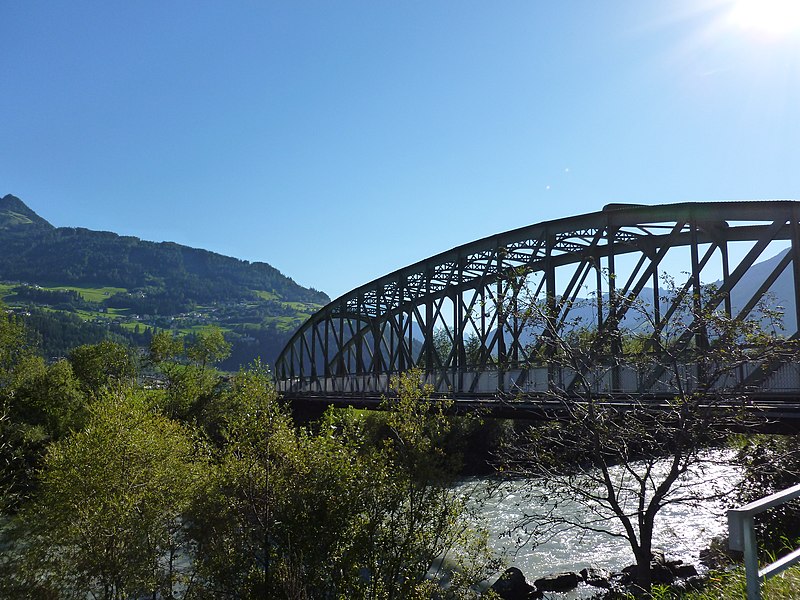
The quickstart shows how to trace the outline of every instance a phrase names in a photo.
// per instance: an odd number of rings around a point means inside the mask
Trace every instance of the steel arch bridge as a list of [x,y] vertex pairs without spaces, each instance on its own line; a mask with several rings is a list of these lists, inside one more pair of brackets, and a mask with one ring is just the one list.
[[[576,374],[548,360],[547,340],[562,335],[579,320],[599,332],[619,331],[620,324],[635,323],[635,306],[651,306],[647,318],[653,339],[676,323],[688,298],[695,310],[723,311],[727,316],[747,318],[779,281],[788,282],[789,298],[779,298],[793,308],[785,317],[787,338],[796,338],[800,314],[800,201],[746,201],[644,205],[608,205],[600,211],[526,226],[459,246],[374,280],[343,295],[317,312],[295,333],[275,362],[276,387],[287,399],[368,406],[390,392],[390,376],[418,366],[437,393],[449,394],[462,403],[488,404],[502,398],[543,402],[554,385],[568,390]],[[800,373],[796,364],[788,363],[764,373],[757,365],[740,373],[739,384],[771,398],[796,398],[800,390]],[[639,373],[618,364],[593,379],[598,392],[609,395],[669,393],[658,373]],[[588,348],[593,364],[603,365],[623,350],[612,343]],[[689,328],[670,343],[703,347],[702,333]],[[546,317],[539,325],[532,325],[530,307],[538,307]],[[668,274],[671,299],[662,296]]]

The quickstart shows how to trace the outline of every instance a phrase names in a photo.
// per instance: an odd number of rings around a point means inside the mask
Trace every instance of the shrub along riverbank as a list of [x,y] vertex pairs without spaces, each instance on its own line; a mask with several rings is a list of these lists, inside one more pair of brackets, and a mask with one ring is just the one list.
[[[12,518],[2,533],[0,598],[145,598],[426,598],[447,579],[446,597],[474,597],[471,585],[492,575],[498,568],[480,531],[467,526],[466,507],[450,486],[459,472],[458,453],[444,451],[453,435],[447,401],[433,401],[415,373],[394,380],[396,393],[380,414],[367,417],[351,411],[330,411],[311,427],[298,427],[274,390],[268,371],[257,363],[224,381],[213,367],[229,350],[218,331],[199,335],[189,344],[166,333],[155,336],[150,348],[149,367],[160,372],[161,385],[139,385],[135,358],[128,349],[112,342],[80,347],[68,359],[47,365],[25,346],[25,329],[9,315],[0,315],[0,480],[4,513]],[[435,572],[431,564],[449,565]]]

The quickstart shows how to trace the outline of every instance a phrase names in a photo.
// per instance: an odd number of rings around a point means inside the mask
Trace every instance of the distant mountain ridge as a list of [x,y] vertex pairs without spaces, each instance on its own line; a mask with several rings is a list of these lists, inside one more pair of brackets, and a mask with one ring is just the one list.
[[167,242],[156,243],[114,233],[67,227],[55,228],[14,196],[8,195],[0,199],[0,279],[43,284],[76,284],[149,289],[151,293],[170,297],[183,296],[190,302],[204,303],[254,297],[256,291],[271,292],[285,300],[325,304],[331,300],[322,292],[301,286],[267,263],[245,261],[204,250]]
[[[797,331],[798,327],[795,303],[793,272],[789,264],[776,279],[763,299],[764,308],[779,311],[783,326],[782,335],[791,336]],[[731,291],[730,296],[733,315],[736,316],[755,294],[766,279],[790,250],[786,248],[775,255],[755,263],[744,274]],[[642,313],[651,311],[655,301],[653,287],[644,287],[638,294],[638,307],[627,311],[621,323],[622,327],[631,332],[645,333],[651,330]],[[571,307],[567,321],[569,327],[585,327],[591,329],[597,326],[597,306],[592,298],[578,297]],[[524,330],[521,338],[524,344],[534,343],[541,330],[541,325]],[[505,331],[504,336],[507,344],[513,343],[513,334]],[[719,280],[710,284],[716,288],[722,287],[723,282]],[[609,300],[608,294],[603,294],[603,305],[608,306]],[[662,312],[666,308],[662,304]],[[665,291],[661,290],[662,298]]]
[[[790,264],[781,273],[769,289],[768,296],[765,300],[767,307],[782,310],[785,333],[791,336],[797,329],[797,319],[795,305],[794,282],[793,272]],[[774,256],[754,264],[742,278],[732,291],[731,300],[735,310],[743,308],[758,289],[769,273],[771,273],[790,250],[788,248]],[[721,286],[721,281],[716,283]]]
[[250,262],[171,242],[150,242],[134,237],[76,227],[55,227],[10,193],[0,199],[0,300],[35,324],[43,352],[48,356],[62,356],[78,343],[94,342],[103,331],[142,346],[156,329],[168,329],[188,335],[210,325],[220,326],[235,347],[228,368],[234,368],[257,357],[271,363],[287,339],[308,316],[331,300],[325,293],[302,286],[266,262]]

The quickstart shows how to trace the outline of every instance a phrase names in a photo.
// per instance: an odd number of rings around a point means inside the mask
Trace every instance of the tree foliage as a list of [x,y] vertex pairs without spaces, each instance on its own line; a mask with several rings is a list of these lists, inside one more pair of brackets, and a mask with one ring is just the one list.
[[152,338],[149,349],[149,363],[159,371],[165,379],[163,408],[168,415],[183,420],[193,419],[206,425],[210,428],[215,427],[214,418],[221,415],[206,414],[210,404],[212,404],[216,388],[220,382],[220,374],[214,365],[227,357],[231,347],[220,330],[215,328],[195,335],[187,341],[184,337],[174,335],[170,332],[164,331],[156,333]]
[[[745,469],[742,485],[737,491],[735,498],[737,505],[745,504],[796,485],[800,479],[800,445],[798,435],[768,435],[754,436],[746,439],[737,454],[737,460]],[[759,547],[764,552],[773,554],[796,548],[800,543],[800,502],[795,500],[773,508],[757,517],[755,522]]]
[[451,486],[460,461],[449,449],[453,428],[446,400],[433,400],[416,371],[394,380],[395,394],[386,400],[384,416],[368,418],[354,410],[330,410],[316,423],[299,427],[274,389],[269,372],[258,362],[224,382],[212,365],[224,356],[228,346],[220,333],[210,331],[185,340],[163,332],[153,337],[149,359],[167,377],[166,389],[139,386],[128,350],[110,342],[78,348],[68,360],[47,365],[39,358],[20,355],[6,372],[4,413],[0,413],[0,454],[12,469],[3,473],[3,486],[14,494],[12,523],[0,532],[0,596],[11,598],[264,598],[458,598],[475,596],[471,585],[490,575],[495,566],[482,535],[466,517],[466,507]]
[[70,354],[69,359],[75,374],[82,384],[87,393],[97,394],[109,385],[123,385],[132,383],[137,373],[137,367],[132,349],[119,343],[106,340],[96,344],[84,345],[74,349]]
[[14,379],[18,376],[19,367],[25,359],[33,354],[33,349],[31,345],[24,325],[20,319],[5,311],[4,306],[0,303],[0,394],[4,398],[8,398],[13,390]]
[[16,576],[6,582],[6,593],[32,594],[38,597],[93,597],[107,600],[159,594],[163,598],[188,595],[193,587],[179,554],[187,551],[181,518],[194,495],[207,467],[207,457],[202,445],[183,427],[154,412],[143,395],[135,390],[126,389],[107,393],[91,407],[91,415],[85,429],[51,445],[45,458],[40,491],[36,499],[23,511],[18,536],[25,541],[20,546]]
[[18,393],[19,385],[31,376],[31,371],[40,371],[44,368],[42,363],[34,357],[27,333],[22,323],[12,315],[5,312],[0,303],[0,511],[13,510],[28,493],[32,480],[37,458],[43,449],[42,436],[32,433],[28,424],[16,418],[22,402]]
[[[449,555],[464,568],[451,584],[449,596],[469,594],[469,584],[484,578],[492,564],[476,533],[464,523],[464,505],[448,485],[455,472],[438,447],[449,426],[442,410],[430,411],[429,390],[420,386],[418,372],[397,380],[398,395],[385,420],[391,435],[378,445],[370,444],[363,418],[352,411],[329,411],[318,425],[318,432],[293,427],[290,416],[277,397],[265,372],[257,368],[239,373],[229,393],[237,398],[227,426],[227,440],[217,492],[207,499],[213,505],[203,512],[214,515],[214,538],[204,539],[203,570],[218,597],[238,589],[244,598],[334,597],[371,599],[425,597],[438,587],[429,580],[435,560]],[[206,532],[213,528],[199,525]]]

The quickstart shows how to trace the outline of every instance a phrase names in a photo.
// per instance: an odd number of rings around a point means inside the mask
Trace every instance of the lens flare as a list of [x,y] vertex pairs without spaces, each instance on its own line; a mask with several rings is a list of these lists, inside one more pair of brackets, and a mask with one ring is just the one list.
[[738,0],[733,4],[730,14],[731,23],[743,29],[770,37],[783,37],[788,35],[800,33],[800,0]]

